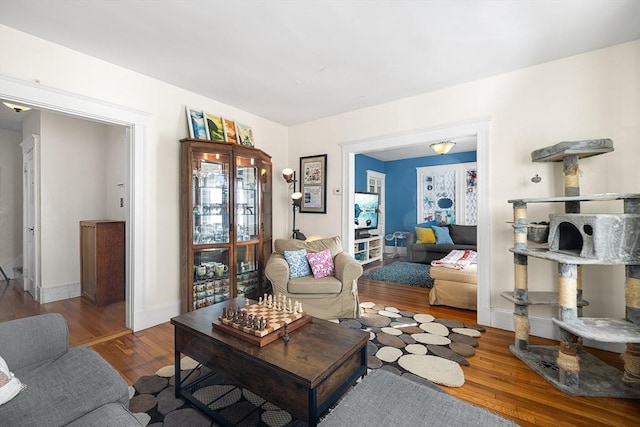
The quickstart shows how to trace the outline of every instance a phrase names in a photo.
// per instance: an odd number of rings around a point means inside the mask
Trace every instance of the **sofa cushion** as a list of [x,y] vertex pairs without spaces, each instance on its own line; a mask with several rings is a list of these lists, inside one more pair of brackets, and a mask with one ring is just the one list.
[[129,401],[127,384],[113,368],[93,350],[87,347],[75,347],[60,356],[37,365],[24,367],[15,372],[27,387],[15,398],[1,407],[3,426],[56,426],[65,425],[108,403],[118,403],[127,407]]
[[285,250],[294,250],[305,249],[309,252],[319,252],[326,249],[330,250],[332,258],[336,256],[339,253],[343,252],[343,248],[341,244],[341,238],[338,236],[332,238],[328,238],[311,241],[303,241],[295,239],[276,239],[274,243],[274,251],[283,255]]
[[321,278],[313,278],[312,276],[302,277],[303,278],[290,279],[287,285],[287,289],[290,294],[340,294],[342,291],[342,283],[333,276],[329,276]]
[[4,359],[0,355],[0,405],[4,404],[16,396],[24,387],[20,380],[10,371]]
[[455,244],[468,245],[477,245],[477,225],[461,225],[453,224],[449,226],[450,236]]
[[289,266],[289,278],[295,278],[302,277],[311,275],[312,273],[309,263],[306,257],[307,253],[306,249],[301,249],[297,250],[284,250],[284,256]]
[[417,238],[416,243],[420,244],[421,243],[432,243],[430,244],[436,243],[436,237],[432,228],[415,227],[416,236]]
[[335,275],[335,270],[334,263],[329,249],[315,253],[310,253],[306,254],[310,266],[312,271],[315,278],[320,278]]
[[436,244],[440,245],[443,244],[454,244],[451,237],[449,233],[449,229],[447,227],[443,227],[433,226],[432,228],[434,232],[436,239]]
[[116,426],[120,427],[129,426],[142,426],[132,413],[120,404],[112,403],[98,408],[69,424],[67,427],[111,427]]
[[439,279],[477,285],[477,263],[460,270],[439,266],[431,266],[429,274],[434,279]]

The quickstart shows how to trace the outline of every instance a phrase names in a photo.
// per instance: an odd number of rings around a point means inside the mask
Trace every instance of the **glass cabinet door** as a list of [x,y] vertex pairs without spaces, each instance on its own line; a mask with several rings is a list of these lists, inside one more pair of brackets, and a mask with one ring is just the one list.
[[193,160],[192,210],[193,214],[193,244],[198,245],[202,244],[223,243],[229,243],[229,176],[230,160],[228,155],[213,153],[194,153]]
[[244,296],[251,299],[257,300],[259,295],[258,276],[258,252],[257,254],[258,246],[256,243],[250,243],[237,246],[236,268],[237,267],[236,279],[237,293],[238,296]]
[[236,187],[235,198],[236,220],[236,237],[238,242],[257,240],[259,236],[258,221],[258,194],[257,169],[258,159],[236,156]]
[[261,168],[260,175],[261,181],[260,190],[261,194],[260,225],[262,229],[262,240],[268,240],[271,244],[272,234],[272,167],[271,163],[263,160],[261,163]]

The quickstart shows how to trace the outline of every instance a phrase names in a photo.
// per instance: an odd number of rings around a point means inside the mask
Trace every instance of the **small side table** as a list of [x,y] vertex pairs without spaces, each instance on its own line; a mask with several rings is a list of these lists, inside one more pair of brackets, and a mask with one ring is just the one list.
[[387,234],[384,239],[390,241],[393,240],[394,242],[394,252],[387,255],[388,258],[397,258],[400,256],[398,252],[398,240],[402,240],[406,239],[406,233],[401,231],[397,231],[391,234]]

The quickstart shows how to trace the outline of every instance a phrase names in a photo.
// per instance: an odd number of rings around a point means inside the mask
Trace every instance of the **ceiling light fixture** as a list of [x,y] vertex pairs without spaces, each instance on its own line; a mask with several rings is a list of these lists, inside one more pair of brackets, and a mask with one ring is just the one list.
[[21,106],[23,105],[12,104],[7,102],[3,102],[3,104],[9,108],[13,109],[16,113],[25,112],[31,110],[31,107]]
[[440,155],[447,154],[456,144],[456,143],[449,140],[450,141],[443,141],[434,143],[430,145],[431,149],[435,152]]

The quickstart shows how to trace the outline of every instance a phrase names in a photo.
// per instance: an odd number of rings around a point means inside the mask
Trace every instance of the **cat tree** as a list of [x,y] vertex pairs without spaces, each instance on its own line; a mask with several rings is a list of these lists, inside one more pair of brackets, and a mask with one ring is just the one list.
[[[611,193],[580,196],[579,159],[614,151],[611,139],[594,140],[564,142],[531,152],[532,162],[562,162],[564,175],[564,196],[558,197],[519,199],[508,200],[513,206],[514,247],[509,250],[514,253],[514,291],[501,294],[514,304],[515,343],[510,347],[510,351],[549,382],[567,394],[585,396],[640,398],[640,193]],[[588,304],[583,298],[581,265],[625,265],[625,296],[626,314],[624,319],[582,317],[582,308]],[[551,320],[559,328],[560,346],[529,346],[529,326],[528,307],[535,304],[558,305],[558,317]],[[527,203],[555,203],[565,203],[565,214],[550,214],[548,247],[528,247],[527,234],[531,227],[527,220]],[[527,273],[529,256],[558,263],[557,292],[529,292]],[[624,374],[582,350],[582,338],[603,342],[627,344],[623,356],[625,364]],[[623,200],[623,214],[580,214],[581,202],[615,201]],[[602,283],[602,286],[616,286],[616,283]]]

